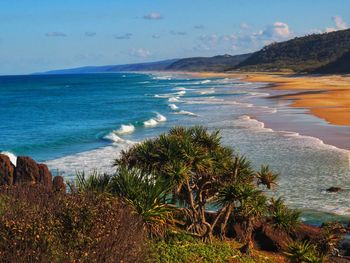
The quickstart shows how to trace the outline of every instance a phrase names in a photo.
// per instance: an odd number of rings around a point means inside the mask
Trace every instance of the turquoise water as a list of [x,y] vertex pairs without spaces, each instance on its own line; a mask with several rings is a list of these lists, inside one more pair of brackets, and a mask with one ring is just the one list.
[[151,131],[146,131],[143,122],[155,117],[161,112],[168,114],[171,110],[164,101],[155,100],[152,94],[168,92],[172,88],[167,84],[167,80],[155,79],[150,75],[136,74],[96,74],[91,75],[29,76],[18,76],[0,77],[0,128],[2,135],[0,143],[0,150],[12,152],[17,155],[29,155],[40,161],[51,159],[108,145],[110,141],[104,138],[107,134],[116,129],[123,124],[133,124],[136,129],[132,139],[140,139],[147,135],[152,135]]
[[[112,163],[121,151],[142,140],[159,135],[176,125],[204,125],[211,130],[220,129],[224,143],[250,159],[255,167],[267,162],[272,168],[280,173],[278,188],[269,194],[283,197],[290,206],[304,210],[304,220],[314,224],[334,217],[334,214],[347,218],[350,214],[350,163],[349,152],[324,143],[316,138],[300,134],[287,130],[273,130],[263,124],[262,119],[277,119],[290,123],[288,119],[314,125],[320,123],[317,129],[321,129],[325,124],[316,118],[306,114],[304,110],[290,108],[287,104],[277,100],[265,99],[269,95],[263,83],[249,83],[234,79],[194,79],[184,75],[117,73],[112,74],[61,75],[54,76],[16,76],[0,77],[0,127],[1,133],[0,150],[12,156],[28,155],[41,162],[45,162],[51,170],[63,175],[68,179],[74,175],[76,171],[90,171],[97,169],[102,172],[113,172]],[[333,194],[324,190],[331,186],[341,186],[345,191]]]

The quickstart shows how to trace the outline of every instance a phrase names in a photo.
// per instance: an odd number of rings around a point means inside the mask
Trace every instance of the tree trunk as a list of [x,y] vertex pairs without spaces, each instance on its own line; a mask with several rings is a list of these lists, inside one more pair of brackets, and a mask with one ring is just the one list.
[[221,239],[223,239],[226,235],[226,230],[228,221],[230,216],[232,212],[232,207],[233,206],[229,205],[226,210],[225,217],[223,223],[221,224],[220,233]]
[[251,249],[253,246],[253,240],[252,236],[253,232],[253,224],[251,219],[248,219],[246,223],[246,241],[245,245],[241,248],[241,252],[244,254],[250,254],[251,250]]

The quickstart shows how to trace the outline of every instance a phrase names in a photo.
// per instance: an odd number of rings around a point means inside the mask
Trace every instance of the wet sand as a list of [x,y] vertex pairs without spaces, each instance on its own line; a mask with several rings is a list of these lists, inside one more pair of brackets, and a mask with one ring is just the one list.
[[250,82],[260,82],[270,84],[265,88],[270,94],[269,99],[274,100],[276,104],[285,103],[290,107],[295,109],[295,114],[289,116],[279,113],[269,116],[253,116],[265,123],[266,126],[275,130],[291,131],[310,136],[316,137],[320,139],[325,143],[344,149],[350,149],[350,75],[332,75],[328,76],[304,75],[296,75],[277,73],[194,73],[195,76],[202,77],[235,77]]
[[278,90],[291,91],[279,97],[282,99],[288,100],[292,101],[291,106],[294,107],[308,109],[311,113],[333,125],[341,125],[350,126],[350,75],[332,75],[328,76],[304,75],[294,75],[279,73],[231,73],[227,74],[215,73],[195,73],[204,77],[209,76],[226,77],[228,76],[241,78],[243,80],[253,82],[264,82],[274,84],[271,86],[274,90]]

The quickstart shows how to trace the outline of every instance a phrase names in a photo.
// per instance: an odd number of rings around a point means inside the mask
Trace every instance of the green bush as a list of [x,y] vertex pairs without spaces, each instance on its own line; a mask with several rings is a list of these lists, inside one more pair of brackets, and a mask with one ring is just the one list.
[[214,241],[210,243],[205,243],[199,240],[187,238],[187,239],[182,240],[162,241],[156,242],[151,245],[151,251],[150,255],[149,262],[205,262],[228,262],[236,258],[240,257],[239,251],[235,250],[226,242]]

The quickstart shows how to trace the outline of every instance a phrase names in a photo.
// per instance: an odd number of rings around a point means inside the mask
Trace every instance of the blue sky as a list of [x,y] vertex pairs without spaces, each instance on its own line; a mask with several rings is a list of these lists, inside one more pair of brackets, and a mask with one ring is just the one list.
[[94,0],[0,0],[0,74],[18,74],[88,65],[101,65],[129,63],[194,56],[210,56],[220,54],[237,54],[254,51],[274,41],[281,41],[306,34],[346,29],[350,23],[350,1],[345,0],[238,0]]

